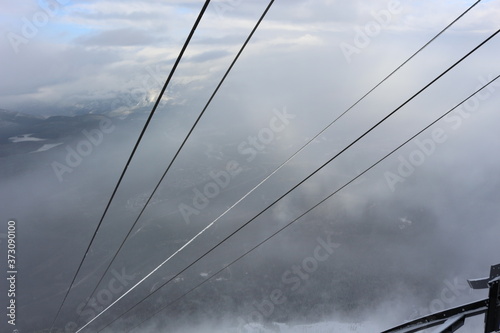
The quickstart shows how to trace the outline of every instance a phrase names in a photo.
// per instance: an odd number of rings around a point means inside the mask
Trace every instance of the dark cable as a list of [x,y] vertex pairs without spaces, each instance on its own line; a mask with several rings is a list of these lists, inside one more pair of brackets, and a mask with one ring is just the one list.
[[[272,176],[285,166],[290,161],[307,147],[311,143],[322,134],[342,117],[363,100],[371,93],[388,79],[396,72],[406,64],[442,34],[482,0],[478,0],[460,15],[456,18],[424,45],[377,84],[373,87],[341,114],[337,117],[318,133],[314,137],[309,140],[298,150],[261,181],[234,204],[230,207],[220,216],[215,220],[219,219],[235,206],[259,187]],[[142,215],[160,184],[163,180],[166,174],[190,135],[192,131],[192,129],[187,136],[162,177],[143,207],[138,217],[125,237],[104,273],[101,277],[91,294],[90,297],[95,293],[117,256],[128,239],[134,227]],[[195,127],[220,86],[220,83],[215,92],[212,96],[195,123]],[[225,75],[221,82],[225,80]],[[84,308],[87,306],[87,303]]]
[[148,117],[129,158],[121,174],[117,183],[107,204],[103,214],[91,239],[83,257],[80,262],[76,272],[58,310],[51,326],[50,330],[51,332],[56,321],[80,271],[102,223],[114,198],[134,155],[144,135],[155,112],[166,89],[169,84],[178,65],[190,41],[210,2],[210,0],[206,0],[205,3],[200,12],[195,23],[192,28],[174,64],[164,85],[161,90],[159,95]]
[[145,322],[151,319],[166,308],[176,303],[181,299],[185,297],[193,291],[201,286],[219,274],[224,270],[238,261],[259,247],[291,225],[312,211],[359,178],[372,169],[388,157],[414,139],[419,135],[442,119],[476,94],[488,86],[500,77],[500,74],[493,79],[441,116],[432,122],[396,148],[377,161],[354,178],[332,193],[310,208],[305,212],[269,236],[249,250],[230,263],[226,265],[215,273],[205,279],[200,283],[168,304],[162,307],[140,323],[125,332],[128,333]]
[[[339,152],[301,181],[281,196],[259,213],[239,227],[226,237],[181,271],[164,283],[157,289],[143,298],[131,308],[100,330],[100,331],[137,306],[168,283],[177,277],[210,253],[231,237],[257,218],[279,201],[317,173],[323,168],[367,135],[386,120],[397,112],[421,93],[455,67],[499,33],[500,29],[494,33],[465,55],[443,72],[422,88],[389,114],[379,121],[364,133]],[[134,288],[144,280],[142,280],[131,288],[127,293],[134,289]],[[120,298],[107,308],[101,312],[98,316],[118,301],[120,300]],[[165,262],[161,263],[153,272],[160,268]]]
[[[478,0],[460,15],[456,18],[412,55],[372,88],[341,114],[337,117],[293,154],[272,172],[262,180],[241,198],[234,204],[224,211],[214,222],[218,220],[259,187],[272,176],[285,166],[290,161],[307,147],[311,143],[322,134],[336,122],[358,104],[383,83],[424,49],[461,18],[482,0]],[[155,193],[159,185],[169,170],[173,162],[173,160],[172,161],[163,176],[151,195],[148,199],[132,227],[112,259],[104,274],[91,294],[91,296],[94,294],[118,254],[131,233],[133,228],[136,224]],[[187,139],[187,136],[181,146],[182,148]],[[213,97],[213,94],[212,97],[207,105],[207,107]],[[175,159],[180,150],[179,150],[174,158]],[[202,113],[206,110],[206,106]],[[188,136],[191,134],[191,131]]]
[[[215,219],[209,224],[209,227],[216,222],[231,210],[252,193],[265,182],[285,166],[291,160],[302,151],[311,143],[342,117],[359,103],[374,90],[384,82],[426,47],[439,36],[463,16],[482,0],[479,0],[475,3],[459,16],[449,24],[435,36],[405,61],[365,94],[352,105],[312,138],[273,171],[269,174],[249,191],[234,203]],[[204,228],[200,234],[204,232],[208,228]],[[199,237],[198,233],[195,237]]]
[[[165,177],[187,141],[209,106],[222,85],[253,36],[274,2],[274,0],[272,0],[268,5],[242,46],[230,65],[214,91],[185,138],[165,171],[149,197],[135,221],[116,252],[113,257],[92,293],[90,297],[95,293],[103,279],[109,270],[112,264],[123,247],[143,213]],[[90,321],[85,325],[87,325],[105,311],[107,310],[105,309]]]

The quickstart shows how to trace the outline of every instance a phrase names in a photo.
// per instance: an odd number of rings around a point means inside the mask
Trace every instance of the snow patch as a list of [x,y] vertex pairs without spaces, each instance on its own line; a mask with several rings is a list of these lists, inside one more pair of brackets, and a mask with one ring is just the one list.
[[11,137],[7,139],[13,143],[23,142],[30,141],[44,141],[47,139],[42,139],[34,137],[31,137],[32,133],[28,134],[26,134],[19,136]]
[[34,153],[46,151],[62,144],[63,143],[57,143],[53,144],[45,144],[37,150],[35,151],[30,152],[33,153]]

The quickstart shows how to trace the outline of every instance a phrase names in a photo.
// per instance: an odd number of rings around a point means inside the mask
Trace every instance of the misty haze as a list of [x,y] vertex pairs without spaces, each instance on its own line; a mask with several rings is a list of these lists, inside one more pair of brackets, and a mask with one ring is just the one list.
[[[487,277],[492,265],[499,264],[500,134],[499,25],[499,1],[439,1],[377,0],[373,1],[237,0],[187,1],[3,0],[1,16],[0,145],[0,264],[5,283],[0,284],[1,332],[37,333],[114,332],[251,332],[381,332],[408,321],[486,298],[489,290],[472,290],[466,280]],[[484,332],[484,315],[468,318],[459,332]]]

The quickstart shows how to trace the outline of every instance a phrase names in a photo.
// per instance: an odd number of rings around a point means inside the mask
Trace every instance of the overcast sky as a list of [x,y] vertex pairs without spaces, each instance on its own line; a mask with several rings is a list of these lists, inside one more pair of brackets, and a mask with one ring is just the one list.
[[[134,100],[156,96],[159,88],[149,76],[152,71],[159,82],[163,81],[201,6],[200,1],[33,1],[19,2],[2,0],[1,27],[3,37],[0,45],[2,57],[0,64],[3,75],[0,88],[0,106],[9,109],[36,111],[34,105],[50,106],[53,111],[62,114],[73,111],[77,107],[96,112],[102,100],[116,98],[116,93],[137,91]],[[373,20],[372,13],[389,9],[389,1],[277,1],[244,57],[249,62],[263,66],[270,56],[280,61],[273,71],[278,78],[281,71],[305,71],[316,80],[355,81],[363,88],[373,83],[466,8],[473,1],[405,1],[400,4],[382,28],[361,52],[352,54],[347,62],[340,47],[343,42],[354,46],[355,27],[363,28]],[[226,64],[265,6],[263,1],[215,1],[208,10],[175,80],[176,83],[202,85]],[[486,33],[495,29],[498,7],[493,0],[484,2],[450,30],[448,43],[444,39],[439,45],[449,45],[439,52],[456,53],[460,46],[452,38],[461,34]],[[312,67],[303,67],[310,59],[305,55],[318,57]],[[337,78],[317,77],[313,71],[322,71]],[[243,62],[235,72],[248,68]],[[302,67],[294,58],[294,54],[303,61]],[[360,73],[364,73],[362,82],[359,78]],[[312,79],[304,75],[303,81]]]
[[[114,268],[142,266],[141,246],[174,251],[179,239],[196,234],[302,146],[476,1],[397,0],[391,1],[277,0],[200,122],[133,234],[140,235],[125,246]],[[443,279],[476,277],[498,261],[498,217],[499,119],[500,85],[499,81],[406,145],[312,213],[303,223],[320,221],[349,233],[359,225],[360,234],[370,239],[357,239],[350,233],[335,260],[361,275],[374,273],[382,279],[397,274],[402,279],[428,280],[428,294],[394,288],[394,293],[380,298],[382,303],[408,294],[426,308],[443,287]],[[204,1],[30,1],[0,0],[0,74],[0,108],[42,116],[104,114],[115,120],[134,113],[144,116],[151,108]],[[100,260],[119,245],[143,203],[238,50],[266,6],[267,1],[213,0],[184,56],[125,181],[80,278],[98,279]],[[60,179],[51,167],[52,161],[64,161],[66,143],[46,155],[28,155],[34,168],[2,180],[3,210],[38,231],[64,230],[49,244],[33,236],[31,263],[37,261],[42,253],[55,258],[52,266],[66,267],[50,290],[54,301],[41,317],[52,318],[97,222],[142,123],[132,122],[110,135],[110,140],[83,161],[82,165]],[[196,257],[205,247],[247,221],[421,89],[499,28],[500,1],[483,1],[319,137],[311,145],[238,206],[214,230],[188,250],[185,258]],[[496,36],[383,124],[267,212],[250,230],[224,248],[227,262],[346,183],[500,73],[500,37]],[[313,231],[301,238],[291,231],[240,265],[262,263],[262,273],[272,262],[299,262],[310,254],[310,247],[320,236]],[[194,194],[227,167],[228,161],[238,161],[243,176],[235,177],[230,186],[196,214],[185,207],[193,207]],[[408,318],[409,308],[387,305],[389,316],[365,314],[360,320],[380,330]],[[75,307],[93,286],[89,283],[71,297],[60,322],[75,320]],[[261,151],[250,142],[264,128],[275,128],[278,118],[282,125]],[[165,259],[165,252],[151,251],[150,270]],[[477,294],[464,293],[451,304],[477,299]],[[32,290],[53,276],[41,273]],[[163,278],[157,277],[143,288],[151,288]],[[77,228],[78,238],[65,238]],[[162,227],[155,222],[166,219],[169,223]],[[296,229],[303,233],[308,226]]]

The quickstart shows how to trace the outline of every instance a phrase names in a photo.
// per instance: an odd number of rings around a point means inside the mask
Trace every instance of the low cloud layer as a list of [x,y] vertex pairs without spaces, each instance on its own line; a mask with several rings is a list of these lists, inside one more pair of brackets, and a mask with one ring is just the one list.
[[[211,5],[138,150],[55,326],[63,328],[81,327],[236,202],[473,2],[390,2],[290,1],[276,2],[186,144],[87,307],[85,303],[198,114],[205,105],[236,52],[267,3],[263,1],[216,1]],[[294,224],[137,329],[142,332],[165,330],[178,332],[253,331],[379,331],[408,319],[485,297],[466,288],[465,279],[486,276],[490,265],[497,263],[498,205],[497,109],[500,87],[496,82]],[[0,165],[3,220],[17,219],[19,243],[19,329],[32,333],[49,328],[127,158],[200,6],[201,2],[68,2],[15,53],[7,38],[0,45],[6,55],[0,63],[6,78],[0,85],[0,109],[0,128]],[[400,111],[182,275],[176,274],[265,208],[391,112],[496,30],[497,3],[485,0],[315,140],[289,163],[219,220],[214,226],[91,325],[90,329],[101,328],[172,278],[172,282],[105,330],[112,333],[136,325],[200,283],[351,180],[411,136],[498,74],[499,41],[496,37],[405,106]],[[22,35],[22,18],[44,10],[34,3],[16,6],[7,2],[2,17],[12,14],[1,29]],[[474,320],[468,323],[471,332],[482,324]]]

